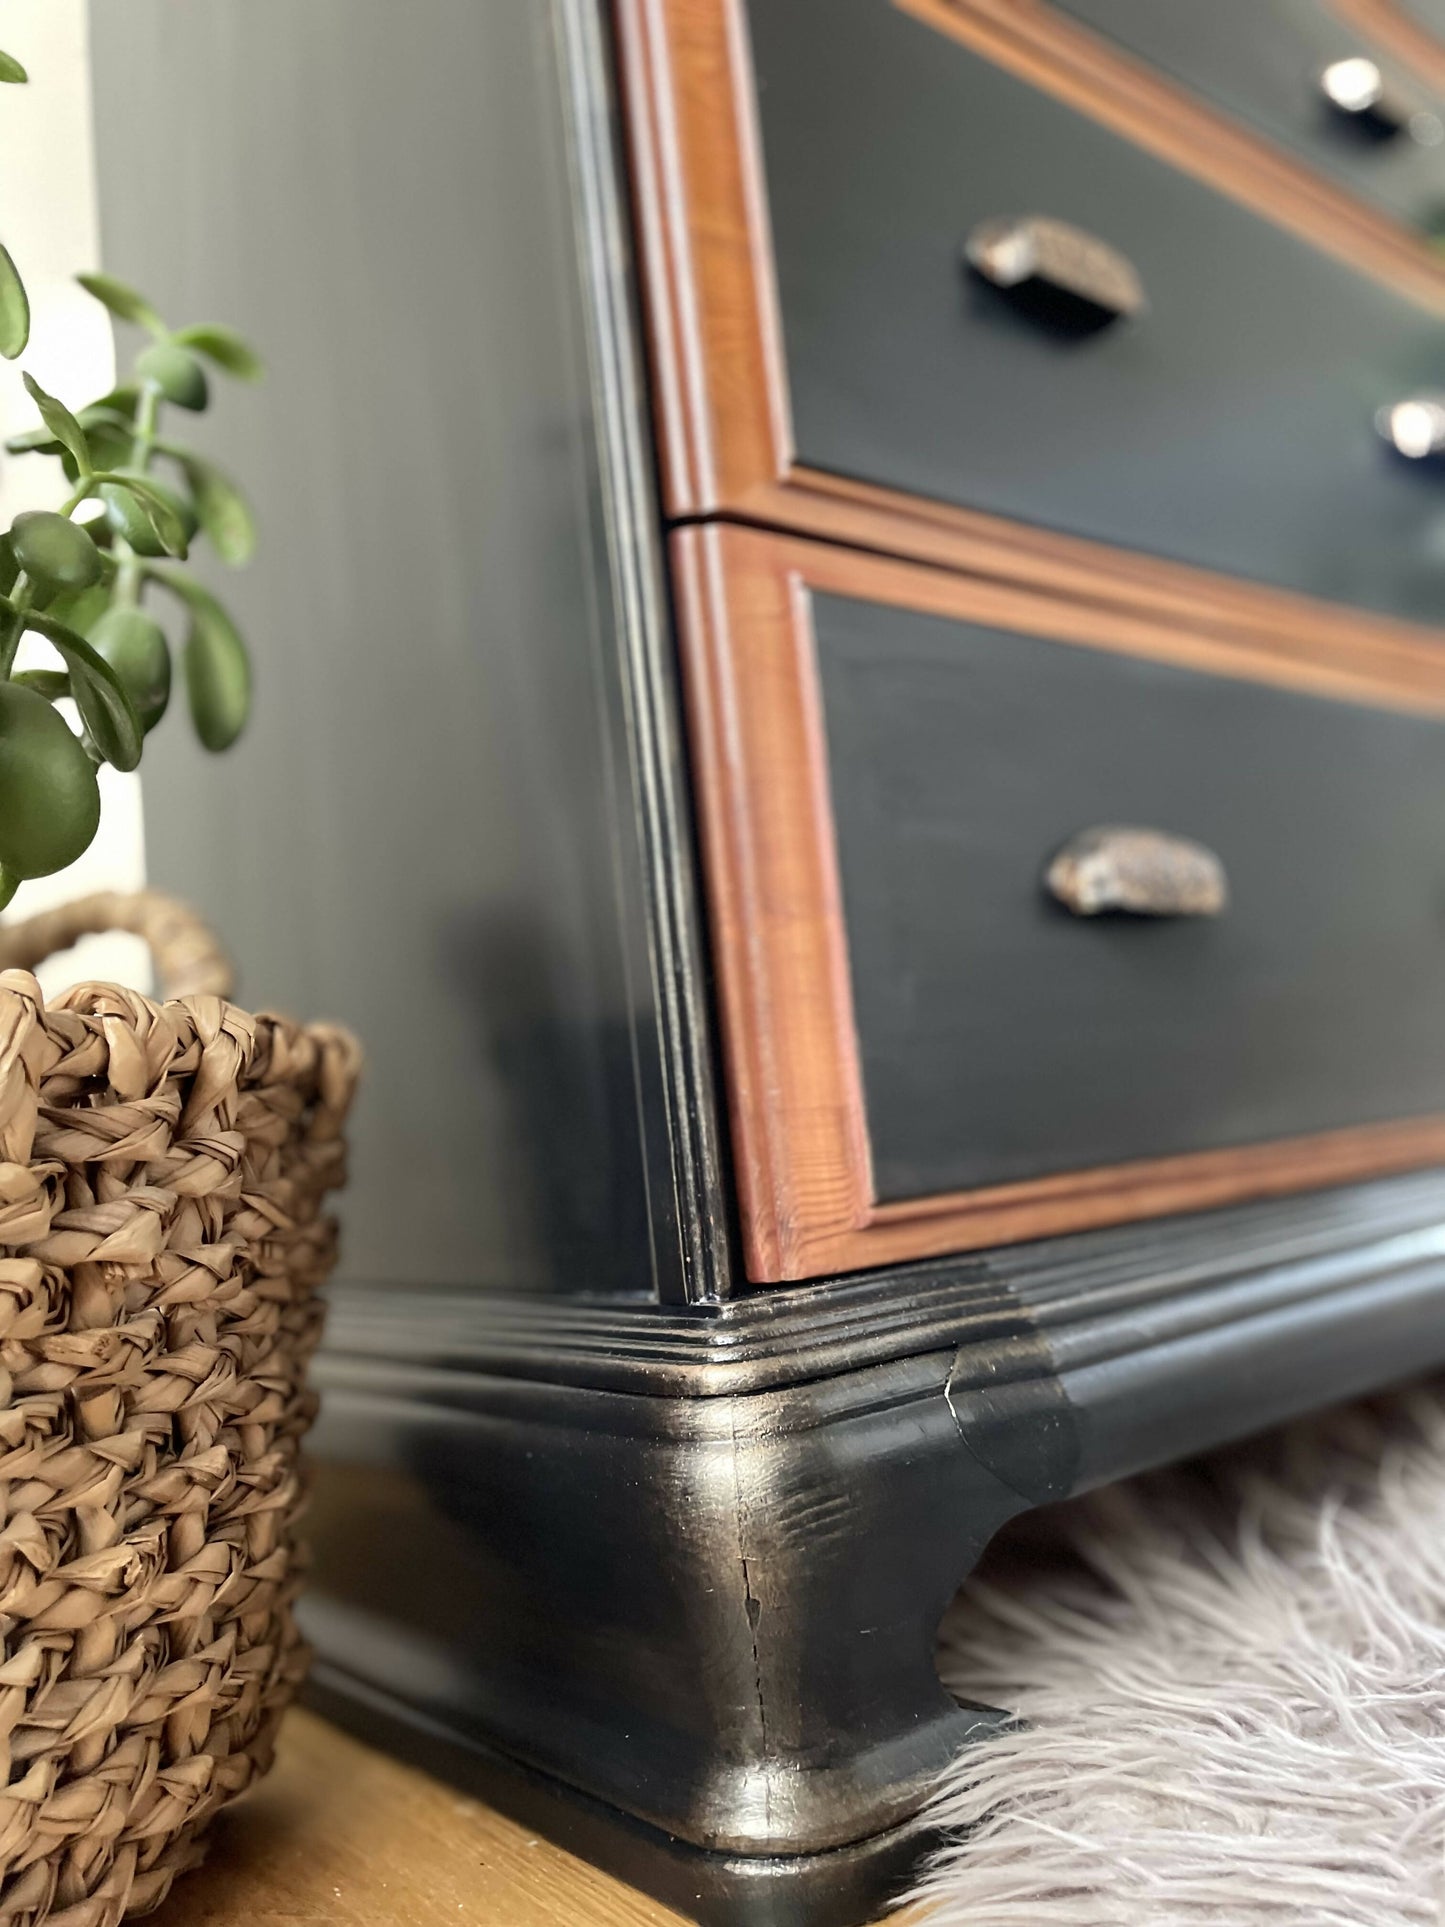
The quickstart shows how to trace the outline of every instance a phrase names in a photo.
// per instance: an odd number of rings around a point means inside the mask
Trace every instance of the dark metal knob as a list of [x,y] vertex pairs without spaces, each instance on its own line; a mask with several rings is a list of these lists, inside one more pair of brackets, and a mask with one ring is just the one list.
[[1079,228],[1048,216],[1034,215],[1015,218],[993,218],[978,224],[967,237],[964,252],[969,265],[995,286],[1008,290],[1044,286],[1092,309],[1101,319],[1137,316],[1147,305],[1140,277],[1128,259],[1113,246]]
[[1389,82],[1374,61],[1362,54],[1333,61],[1321,72],[1320,87],[1327,104],[1340,119],[1373,140],[1392,140],[1404,134],[1423,146],[1437,145],[1445,136],[1445,122],[1402,89]]
[[1095,826],[1074,836],[1053,857],[1044,876],[1048,893],[1077,917],[1116,913],[1161,918],[1220,916],[1227,906],[1229,886],[1219,857],[1201,844],[1142,826]]

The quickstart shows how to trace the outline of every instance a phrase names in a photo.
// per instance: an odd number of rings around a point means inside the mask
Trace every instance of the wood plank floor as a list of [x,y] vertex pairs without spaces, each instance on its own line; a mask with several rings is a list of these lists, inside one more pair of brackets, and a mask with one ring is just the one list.
[[179,1880],[163,1907],[148,1918],[152,1927],[443,1927],[473,1922],[495,1927],[688,1927],[683,1918],[567,1854],[476,1801],[360,1743],[307,1711],[297,1710],[286,1720],[275,1769],[264,1784],[218,1821],[209,1859],[203,1868]]

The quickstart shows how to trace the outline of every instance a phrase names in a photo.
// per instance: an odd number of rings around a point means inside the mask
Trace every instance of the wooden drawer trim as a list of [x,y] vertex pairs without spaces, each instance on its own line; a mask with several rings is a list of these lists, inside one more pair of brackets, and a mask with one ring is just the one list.
[[[1188,90],[1040,0],[892,0],[896,6],[1119,133],[1140,147],[1361,271],[1376,276],[1438,312],[1445,299],[1439,255],[1430,242],[1313,171],[1262,135],[1257,135]],[[1356,20],[1361,31],[1385,44],[1376,30]]]
[[1395,0],[1325,0],[1327,9],[1417,74],[1423,84],[1438,93],[1445,94],[1445,44]]
[[[1290,654],[1354,655],[1379,670],[1383,687],[1432,675],[1430,660],[1442,648],[1438,629],[1323,601],[812,470],[795,460],[742,0],[617,0],[666,511],[676,521],[720,514],[938,564],[1231,635]],[[1279,219],[1309,201],[1309,240],[1328,243],[1358,267],[1369,265],[1445,313],[1445,267],[1403,231],[1153,76],[1129,84],[1147,95],[1160,125],[1194,116],[1201,124],[1196,171],[1217,186],[1217,158],[1244,143],[1273,186],[1262,209]],[[1003,59],[992,40],[1007,36],[989,14],[1047,26],[1047,44],[1081,33],[1107,71],[1132,65],[1079,29],[1025,0],[894,0],[947,15],[949,27]]]
[[[1065,605],[1016,589],[744,529],[710,526],[677,531],[672,538],[690,728],[716,958],[747,1272],[756,1283],[796,1280],[1296,1191],[1445,1160],[1445,1116],[1373,1125],[1254,1146],[1142,1161],[886,1205],[875,1200],[853,1011],[808,590],[816,589],[1343,697],[1362,694],[1358,677],[1233,642],[1183,635],[1083,605]],[[1399,706],[1445,713],[1444,669],[1429,695],[1397,697]]]

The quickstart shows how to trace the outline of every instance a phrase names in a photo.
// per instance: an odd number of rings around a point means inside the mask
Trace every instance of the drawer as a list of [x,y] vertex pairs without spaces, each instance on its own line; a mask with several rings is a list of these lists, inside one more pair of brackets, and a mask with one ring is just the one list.
[[[1401,460],[1376,429],[1380,410],[1445,384],[1445,283],[1435,256],[1414,276],[1392,274],[1341,214],[1319,225],[1380,273],[1367,273],[980,54],[934,22],[967,15],[944,0],[675,0],[623,0],[669,509],[680,515],[729,512],[945,562],[1243,626],[1347,631],[1359,609],[1406,621],[1434,638],[1445,602],[1445,486],[1431,464]],[[963,265],[965,239],[993,217],[1046,214],[1100,238],[1138,271],[1147,308],[1088,333],[1066,331]]]
[[[675,536],[686,669],[750,1276],[760,1281],[803,1277],[1204,1206],[1445,1158],[1445,721],[1442,705],[1331,672],[982,582],[751,530],[709,528]],[[1229,898],[1219,915],[1075,915],[1043,885],[1052,860],[1082,833],[1121,824],[1198,846],[1221,864]]]
[[1370,40],[1362,38],[1320,0],[1121,0],[1054,0],[1061,10],[1253,127],[1385,212],[1426,233],[1439,234],[1445,225],[1445,105],[1417,75]]
[[[1445,323],[879,0],[752,0],[749,9],[793,433],[801,460],[823,470],[1430,622],[1445,612],[1444,492],[1414,466],[1390,458],[1375,429],[1375,412],[1422,385],[1445,383]],[[1060,218],[1119,249],[1141,277],[1148,310],[1084,338],[1056,332],[959,265],[963,238],[989,218],[1035,212]]]

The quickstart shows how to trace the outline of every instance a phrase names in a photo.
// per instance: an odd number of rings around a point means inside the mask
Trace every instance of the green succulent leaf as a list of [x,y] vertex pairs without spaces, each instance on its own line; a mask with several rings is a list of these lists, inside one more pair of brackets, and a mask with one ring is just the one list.
[[52,703],[38,692],[11,681],[0,681],[0,862],[21,878],[43,876],[68,868],[92,842],[100,821],[100,798],[93,756]]
[[51,643],[67,664],[72,696],[87,731],[104,759],[121,771],[133,770],[140,762],[144,735],[135,707],[116,672],[81,634],[51,617],[27,610],[24,623]]
[[[89,439],[92,469],[104,471],[124,470],[130,461],[135,439],[133,424],[117,410],[92,404],[79,412],[78,418]],[[41,452],[60,455],[67,477],[73,482],[79,479],[79,471],[72,455],[53,440],[47,444],[38,437],[26,446],[10,448],[12,453]],[[22,438],[16,437],[14,441],[18,444]]]
[[255,523],[249,504],[237,485],[221,469],[191,453],[179,453],[178,457],[184,470],[200,525],[220,557],[231,566],[241,566],[253,557],[256,544]]
[[144,731],[148,734],[162,719],[168,704],[173,677],[168,637],[151,614],[134,604],[116,603],[106,610],[87,637],[96,651],[113,669],[128,692]]
[[19,574],[19,565],[8,532],[0,537],[0,596],[9,597]]
[[78,418],[89,433],[94,427],[125,432],[128,437],[132,434],[134,409],[128,412],[113,403],[108,397],[99,401],[88,404],[78,411]]
[[101,480],[96,487],[96,497],[103,505],[105,522],[115,537],[120,539],[137,554],[156,555],[165,553],[154,523],[136,495],[123,486]]
[[0,861],[0,910],[4,909],[11,902],[23,879],[14,871]]
[[128,461],[133,449],[134,440],[131,428],[118,416],[113,416],[103,410],[104,418],[91,419],[91,411],[87,411],[81,418],[90,443],[92,459],[97,468],[111,470],[123,467]]
[[[168,552],[147,509],[142,507],[139,496],[115,491],[107,503],[107,519],[113,530],[124,536],[136,552],[147,557],[161,557]],[[145,470],[124,466],[112,472],[118,479],[135,478],[150,492],[148,498],[159,498],[170,510],[182,541],[188,547],[200,524],[195,507],[188,494],[170,482]],[[168,525],[167,532],[174,544],[176,530]]]
[[158,339],[164,339],[168,336],[165,324],[153,306],[138,292],[111,275],[96,272],[77,275],[80,285],[117,317],[143,327]]
[[162,547],[168,554],[184,559],[188,552],[188,540],[184,524],[175,506],[160,489],[141,475],[117,471],[108,471],[96,476],[100,498],[109,505],[116,505],[117,491],[130,496],[138,503]]
[[112,590],[108,584],[101,582],[87,589],[61,594],[47,605],[48,613],[71,629],[88,638],[92,626],[111,605]]
[[[112,582],[119,566],[111,548],[115,535],[104,513],[85,517],[77,517],[79,524],[87,531],[100,554],[103,582]],[[95,498],[91,498],[91,502],[99,506]]]
[[207,749],[218,753],[229,747],[243,731],[251,707],[252,675],[247,647],[229,616],[215,596],[190,578],[168,569],[151,571],[152,576],[186,603],[191,622],[182,657],[191,716],[199,739]]
[[0,83],[21,84],[28,82],[28,72],[18,59],[6,52],[0,50]]
[[23,352],[28,342],[30,326],[30,310],[28,298],[22,279],[8,250],[0,245],[0,355],[13,361]]
[[183,658],[188,697],[194,726],[201,743],[213,753],[228,749],[240,735],[250,714],[251,676],[249,657],[239,636],[228,624],[221,625],[197,616],[187,637]]
[[52,600],[55,595],[87,589],[101,581],[102,559],[87,528],[58,512],[32,509],[15,516],[8,535],[17,562],[32,583],[50,589]]
[[167,400],[180,407],[199,412],[207,408],[209,397],[209,382],[201,362],[187,350],[166,341],[153,343],[137,356],[133,371],[143,384],[155,388]]
[[140,390],[137,385],[123,382],[80,411],[83,420],[90,410],[103,410],[119,416],[129,423],[133,423],[139,406]]
[[227,373],[247,381],[259,381],[264,375],[264,365],[260,357],[245,339],[233,330],[218,324],[197,324],[178,330],[173,337],[174,342],[204,356]]
[[54,456],[63,453],[63,446],[52,434],[48,428],[42,427],[22,432],[7,438],[4,445],[7,452],[14,455],[36,452]]
[[70,677],[65,672],[41,669],[32,669],[19,672],[11,679],[20,685],[37,691],[49,701],[57,701],[72,695]]
[[[98,443],[119,446],[123,437],[125,458],[129,454],[134,432],[132,420],[119,406],[112,405],[112,398],[106,397],[104,401],[90,404],[78,411],[76,418],[87,434],[93,458],[98,454]],[[8,436],[4,444],[6,452],[17,455],[34,452],[55,456],[65,454],[65,448],[47,425]],[[100,466],[111,465],[101,461]]]
[[23,376],[24,384],[51,435],[68,450],[82,473],[88,474],[92,467],[91,453],[87,436],[79,421],[64,404],[48,394],[27,371]]

